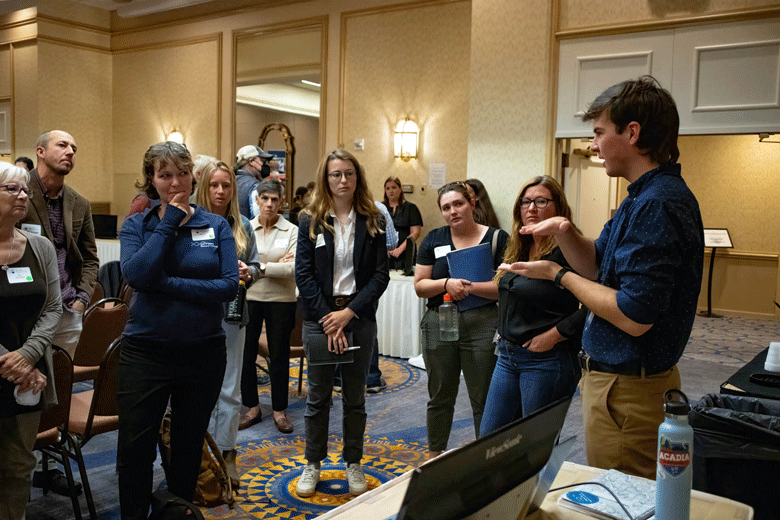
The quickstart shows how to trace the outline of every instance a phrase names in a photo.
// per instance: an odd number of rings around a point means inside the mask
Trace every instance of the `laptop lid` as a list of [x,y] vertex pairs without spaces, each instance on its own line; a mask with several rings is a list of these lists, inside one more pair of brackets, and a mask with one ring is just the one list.
[[423,465],[413,473],[400,510],[396,518],[406,520],[424,519],[429,520],[460,518],[492,518],[490,505],[503,497],[502,508],[509,507],[518,517],[529,507],[536,485],[536,479],[549,460],[556,441],[562,429],[571,398],[567,396],[486,436],[455,450],[450,451]]

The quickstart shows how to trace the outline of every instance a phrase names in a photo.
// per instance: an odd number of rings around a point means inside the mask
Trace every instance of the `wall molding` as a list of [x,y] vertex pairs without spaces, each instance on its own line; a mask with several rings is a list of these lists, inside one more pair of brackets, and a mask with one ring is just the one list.
[[[780,254],[776,253],[769,253],[719,248],[716,251],[716,259],[721,258],[739,260],[745,260],[765,262],[777,264],[780,257]],[[709,264],[709,259],[711,255],[712,248],[705,248],[705,263]]]
[[624,23],[600,25],[571,29],[557,30],[554,35],[558,40],[622,34],[673,29],[673,28],[752,20],[758,20],[780,16],[780,6],[744,9],[697,15],[666,18]]
[[36,21],[44,21],[56,25],[82,30],[105,36],[111,36],[112,33],[110,29],[81,22],[76,22],[69,20],[38,13]]
[[[772,321],[776,321],[775,313],[762,313],[742,311],[720,308],[713,308],[711,313],[718,315],[748,318]],[[697,309],[697,314],[707,312],[707,307],[698,306]]]
[[37,37],[37,41],[61,45],[69,47],[92,51],[110,55],[113,54],[110,48],[70,40],[49,36],[39,35]]
[[270,1],[264,5],[243,6],[221,10],[217,12],[206,12],[164,21],[156,22],[146,22],[146,19],[152,19],[159,16],[159,13],[146,16],[136,22],[142,25],[118,29],[113,29],[113,22],[112,25],[112,36],[118,36],[155,30],[168,27],[179,26],[183,24],[187,24],[212,21],[222,18],[249,14],[270,9],[287,6],[294,3],[301,3],[311,1],[309,0],[278,0],[274,1]]
[[112,53],[117,55],[143,51],[170,48],[212,42],[221,42],[222,37],[222,33],[218,32],[194,37],[163,41],[149,44],[144,44],[112,50]]

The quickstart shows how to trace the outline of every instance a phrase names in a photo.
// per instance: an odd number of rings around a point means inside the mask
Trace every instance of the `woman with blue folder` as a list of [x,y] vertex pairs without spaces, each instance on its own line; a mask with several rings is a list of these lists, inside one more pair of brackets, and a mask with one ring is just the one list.
[[[428,387],[430,399],[427,405],[427,426],[430,457],[435,457],[446,449],[451,429],[461,370],[464,375],[471,403],[475,430],[477,437],[496,359],[492,342],[497,322],[497,285],[489,278],[504,257],[508,236],[505,231],[476,223],[473,216],[475,204],[463,182],[453,182],[439,188],[438,203],[443,217],[448,225],[432,230],[424,239],[418,251],[414,284],[417,295],[428,299],[426,312],[421,322],[424,361],[428,375]],[[490,267],[484,280],[468,279],[452,276],[448,254],[480,244],[490,244]],[[445,292],[459,303],[459,338],[456,342],[440,340],[438,307],[442,304]]]

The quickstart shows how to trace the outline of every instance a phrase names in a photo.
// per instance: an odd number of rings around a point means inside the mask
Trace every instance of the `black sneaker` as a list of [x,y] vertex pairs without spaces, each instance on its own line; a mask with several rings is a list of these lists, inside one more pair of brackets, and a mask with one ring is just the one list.
[[[71,496],[67,478],[63,472],[58,469],[50,469],[46,474],[47,478],[44,486],[44,471],[37,471],[33,473],[32,485],[36,488],[43,488],[51,491],[59,495],[67,497]],[[82,494],[82,484],[74,480],[74,490],[77,497]]]
[[366,392],[369,393],[375,394],[380,392],[387,387],[387,383],[384,379],[380,379],[380,381],[378,385],[370,386],[367,387]]

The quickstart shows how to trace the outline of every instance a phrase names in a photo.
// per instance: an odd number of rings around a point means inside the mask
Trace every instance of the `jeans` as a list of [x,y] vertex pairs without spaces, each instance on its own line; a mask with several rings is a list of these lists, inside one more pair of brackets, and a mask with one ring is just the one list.
[[225,339],[221,337],[184,345],[156,342],[126,337],[122,339],[118,371],[118,387],[119,427],[117,459],[121,516],[123,520],[145,520],[148,516],[153,480],[153,464],[156,458],[160,425],[170,398],[171,416],[171,461],[166,475],[169,492],[191,502],[199,474],[203,442],[210,416],[218,397],[225,370]]
[[492,378],[479,434],[484,436],[515,420],[528,415],[540,408],[563,397],[573,395],[580,377],[580,369],[574,352],[567,346],[558,347],[546,352],[534,352],[499,337],[498,347],[499,355]]
[[272,407],[275,412],[287,410],[289,389],[289,368],[290,336],[295,325],[296,313],[296,302],[270,302],[248,301],[250,321],[246,328],[246,335],[243,358],[243,368],[241,376],[241,391],[243,406],[251,408],[259,405],[256,370],[255,365],[258,352],[258,341],[262,331],[263,323],[265,322],[270,361],[269,369],[271,384]]
[[489,305],[459,313],[459,340],[452,342],[439,340],[439,313],[428,309],[421,322],[424,361],[427,370],[429,397],[426,421],[430,451],[442,451],[446,449],[452,425],[455,405],[459,389],[460,377],[462,370],[470,400],[476,437],[479,437],[483,412],[496,359],[492,342],[496,330],[497,318],[497,305]]
[[[307,371],[308,392],[305,416],[306,438],[305,457],[310,462],[319,462],[325,459],[327,455],[330,406],[335,372],[338,365],[341,369],[342,381],[343,427],[343,458],[348,464],[361,462],[363,451],[363,439],[366,425],[365,396],[366,379],[373,350],[365,345],[373,345],[376,340],[377,328],[376,322],[354,318],[348,323],[353,335],[353,344],[362,347],[354,352],[354,362],[337,365],[309,365]],[[313,321],[305,321],[303,327],[304,348],[308,334],[323,333],[322,325]]]
[[225,372],[217,402],[212,412],[209,424],[209,431],[213,432],[214,441],[221,451],[235,450],[241,409],[241,375],[243,363],[243,356],[246,328],[240,328],[238,323],[228,323],[223,320],[222,324],[226,334],[226,365]]

